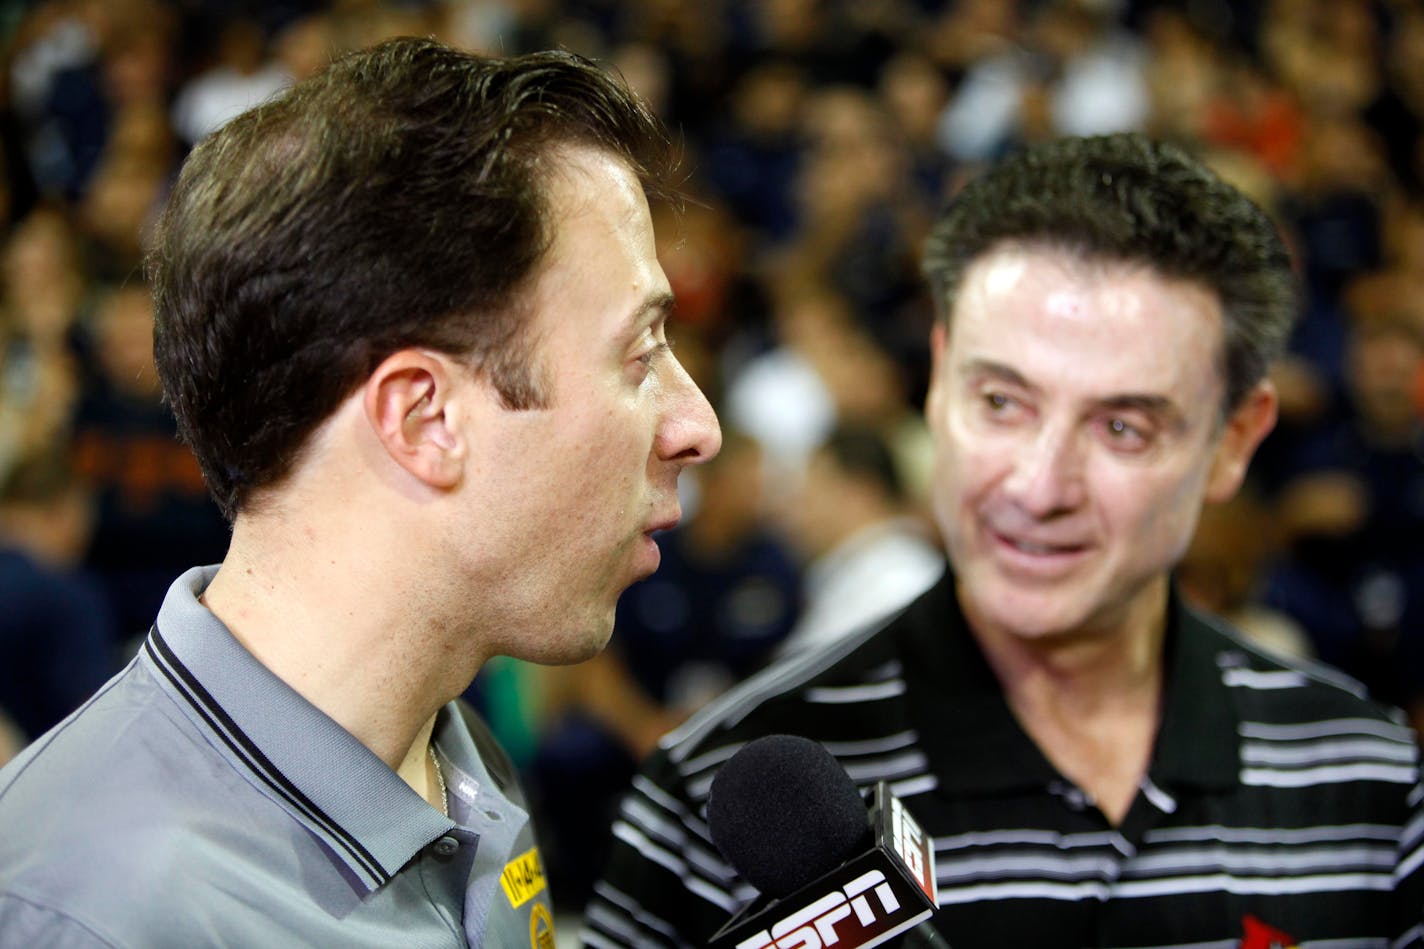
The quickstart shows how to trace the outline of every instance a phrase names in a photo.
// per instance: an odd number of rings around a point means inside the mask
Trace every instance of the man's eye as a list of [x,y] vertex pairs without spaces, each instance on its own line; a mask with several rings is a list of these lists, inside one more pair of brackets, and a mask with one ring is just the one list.
[[658,357],[673,348],[667,341],[659,341],[634,357],[634,362],[643,369],[653,372],[657,367]]
[[1140,451],[1149,446],[1151,439],[1147,431],[1132,422],[1120,417],[1107,417],[1102,424],[1102,430],[1106,439],[1114,448],[1124,451]]

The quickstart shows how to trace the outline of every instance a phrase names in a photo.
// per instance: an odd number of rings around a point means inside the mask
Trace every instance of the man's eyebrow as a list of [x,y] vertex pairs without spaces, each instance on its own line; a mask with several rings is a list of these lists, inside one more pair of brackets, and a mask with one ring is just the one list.
[[961,375],[967,378],[978,376],[990,376],[998,378],[1025,389],[1032,390],[1037,390],[1026,378],[1011,366],[991,360],[980,358],[974,358],[965,363],[961,368]]
[[1176,410],[1173,402],[1168,397],[1152,394],[1121,394],[1100,399],[1100,403],[1104,408],[1117,409],[1137,410],[1157,414],[1175,414]]
[[639,305],[630,315],[628,322],[635,330],[667,319],[675,309],[675,295],[669,291],[652,294],[643,300]]

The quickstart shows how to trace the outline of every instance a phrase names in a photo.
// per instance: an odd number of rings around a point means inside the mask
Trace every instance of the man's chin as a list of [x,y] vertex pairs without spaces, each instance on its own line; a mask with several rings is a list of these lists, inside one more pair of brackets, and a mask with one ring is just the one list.
[[606,649],[612,637],[612,623],[606,629],[592,630],[569,642],[564,650],[544,662],[550,665],[573,665],[593,659]]
[[970,622],[991,627],[1000,633],[1024,641],[1050,641],[1069,635],[1078,627],[1082,606],[1063,591],[1025,591],[1009,585],[989,583],[981,585],[971,594],[961,589],[961,603]]
[[[596,657],[607,647],[613,632],[613,616],[611,610],[606,618],[587,619],[576,627],[572,624],[564,626],[557,637],[538,641],[531,639],[525,640],[525,649],[511,649],[508,654],[522,661],[545,666],[559,666],[574,665]],[[537,642],[537,649],[528,647]]]

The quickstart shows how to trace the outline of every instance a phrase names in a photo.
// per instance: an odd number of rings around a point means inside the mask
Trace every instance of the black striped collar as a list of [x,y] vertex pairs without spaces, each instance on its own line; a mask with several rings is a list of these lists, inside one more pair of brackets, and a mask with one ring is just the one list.
[[432,808],[371,751],[256,660],[196,598],[216,574],[216,566],[189,570],[175,582],[144,645],[141,661],[149,663],[183,712],[207,735],[214,750],[259,790],[315,835],[367,891],[377,889],[422,849],[455,825]]
[[[950,793],[985,794],[1048,787],[1062,780],[1058,772],[1018,724],[993,673],[965,621],[953,591],[954,577],[948,573],[929,592],[905,611],[900,645],[911,712],[941,789]],[[1215,651],[1222,638],[1182,604],[1174,588],[1171,596],[1167,639],[1168,685],[1164,699],[1164,715],[1150,774],[1162,786],[1229,787],[1236,782],[1240,767],[1237,713],[1217,668]]]

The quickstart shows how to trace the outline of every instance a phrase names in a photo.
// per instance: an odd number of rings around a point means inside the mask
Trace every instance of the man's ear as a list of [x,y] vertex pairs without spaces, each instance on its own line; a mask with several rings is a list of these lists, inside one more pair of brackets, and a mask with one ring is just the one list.
[[363,389],[363,403],[365,414],[374,434],[392,460],[416,479],[434,488],[447,489],[455,486],[462,476],[467,446],[458,425],[458,413],[453,401],[454,383],[447,360],[435,353],[416,349],[403,349],[389,356],[368,377]]
[[1274,384],[1269,380],[1264,380],[1251,389],[1227,419],[1215,452],[1204,498],[1211,503],[1225,502],[1234,496],[1243,481],[1249,463],[1260,443],[1275,426],[1278,412],[1278,397]]

